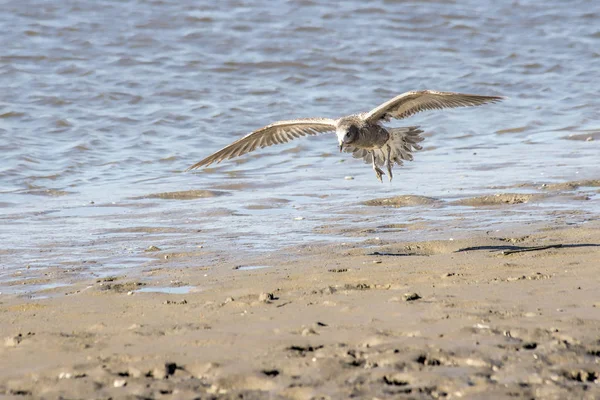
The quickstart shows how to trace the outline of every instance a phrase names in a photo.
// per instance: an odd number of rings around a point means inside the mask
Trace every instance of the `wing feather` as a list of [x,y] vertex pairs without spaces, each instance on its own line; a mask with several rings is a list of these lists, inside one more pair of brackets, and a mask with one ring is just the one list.
[[468,94],[449,92],[440,92],[427,90],[421,91],[413,91],[402,94],[380,105],[365,115],[365,119],[370,122],[376,122],[381,120],[388,121],[392,118],[401,119],[409,117],[419,112],[429,110],[460,107],[477,106],[485,104],[498,102],[504,99],[504,97],[496,96],[487,96]]
[[275,144],[282,144],[299,137],[334,131],[336,130],[335,120],[327,118],[309,118],[295,120],[279,121],[257,130],[247,135],[191,166],[187,170],[197,169],[214,163],[240,156],[249,152]]

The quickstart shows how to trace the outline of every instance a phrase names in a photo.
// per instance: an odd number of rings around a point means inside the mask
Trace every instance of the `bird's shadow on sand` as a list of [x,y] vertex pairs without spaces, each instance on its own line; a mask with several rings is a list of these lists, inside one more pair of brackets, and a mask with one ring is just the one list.
[[480,251],[487,250],[492,252],[497,251],[501,251],[504,253],[513,253],[533,251],[538,251],[550,249],[567,248],[595,247],[600,247],[600,244],[584,243],[586,244],[559,244],[540,246],[531,246],[529,247],[525,246],[503,245],[497,245],[477,246],[462,248],[455,251],[455,253],[471,251]]
[[376,252],[369,253],[366,255],[373,256],[388,256],[399,257],[418,256],[428,256],[428,254],[408,253],[400,253],[382,252],[374,251]]
[[[558,244],[539,246],[526,246],[504,245],[495,245],[477,246],[462,248],[458,250],[454,251],[454,253],[473,251],[480,251],[501,252],[505,255],[516,253],[547,250],[552,249],[580,248],[585,247],[600,247],[600,244],[584,243],[586,244]],[[398,257],[421,256],[427,256],[431,254],[413,253],[402,253],[380,252],[375,251],[366,255],[375,256],[389,256]]]

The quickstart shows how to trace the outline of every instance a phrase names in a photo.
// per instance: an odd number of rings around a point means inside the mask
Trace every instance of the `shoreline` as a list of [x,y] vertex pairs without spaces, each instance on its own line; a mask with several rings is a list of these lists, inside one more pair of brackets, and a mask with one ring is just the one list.
[[[422,241],[464,239],[481,235],[524,235],[543,231],[547,227],[557,228],[583,225],[597,218],[600,181],[596,178],[543,185],[526,184],[529,189],[535,186],[537,190],[530,193],[519,193],[514,189],[448,199],[409,194],[372,198],[347,205],[326,207],[321,204],[302,205],[297,208],[279,199],[269,206],[254,207],[250,204],[237,214],[230,210],[208,208],[199,213],[195,210],[205,204],[188,200],[162,200],[145,206],[168,212],[173,218],[158,217],[157,211],[149,217],[139,211],[139,204],[87,204],[72,210],[67,208],[62,213],[86,216],[79,229],[63,218],[48,219],[43,226],[35,224],[35,235],[9,237],[0,253],[6,266],[0,273],[0,295],[29,295],[31,299],[53,293],[51,289],[92,279],[124,274],[133,274],[165,263],[164,257],[177,258],[177,267],[193,267],[199,262],[212,268],[217,262],[236,265],[259,263],[275,254],[302,254],[303,248],[341,245],[356,246],[378,246],[397,241]],[[121,210],[133,207],[129,216],[103,214],[108,207]],[[254,221],[261,216],[274,219],[266,228],[257,229]],[[57,238],[44,232],[57,226],[62,233]],[[225,216],[235,223],[224,228]],[[15,223],[22,221],[10,217],[5,220]],[[268,230],[269,225],[275,227],[273,232]]]

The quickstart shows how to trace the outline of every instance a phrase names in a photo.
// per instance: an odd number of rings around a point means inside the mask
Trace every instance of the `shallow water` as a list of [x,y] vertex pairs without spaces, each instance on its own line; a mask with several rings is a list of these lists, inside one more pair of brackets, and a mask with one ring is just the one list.
[[[600,112],[597,89],[600,54],[600,6],[593,0],[536,2],[448,1],[348,1],[341,4],[310,1],[229,1],[214,3],[173,1],[20,2],[8,0],[1,6],[0,103],[0,282],[8,282],[28,266],[38,270],[59,265],[96,275],[140,267],[152,261],[142,250],[153,244],[163,249],[204,247],[207,251],[252,250],[267,252],[295,244],[352,240],[358,230],[392,224],[413,224],[421,229],[393,230],[396,238],[452,237],[457,231],[481,230],[548,219],[560,211],[579,211],[575,223],[598,217],[598,188],[574,188],[575,194],[587,196],[586,202],[566,196],[509,208],[451,206],[451,201],[496,193],[534,193],[544,184],[600,177]],[[338,116],[367,110],[404,91],[424,88],[509,96],[504,103],[469,109],[424,113],[393,125],[421,125],[426,133],[425,149],[396,173],[393,183],[379,184],[369,166],[336,151],[335,136],[324,135],[266,149],[203,171],[184,174],[183,169],[242,135],[275,120],[306,116]],[[365,207],[363,200],[409,194],[433,197],[445,201],[443,206],[424,205],[407,208]]]

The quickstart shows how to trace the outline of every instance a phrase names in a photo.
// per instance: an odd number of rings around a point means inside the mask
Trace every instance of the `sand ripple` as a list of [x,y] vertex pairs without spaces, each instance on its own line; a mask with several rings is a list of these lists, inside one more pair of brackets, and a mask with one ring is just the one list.
[[226,195],[227,193],[222,191],[202,190],[189,190],[187,191],[164,192],[146,195],[145,196],[135,197],[133,199],[158,199],[181,200],[191,200],[201,198],[209,198]]

